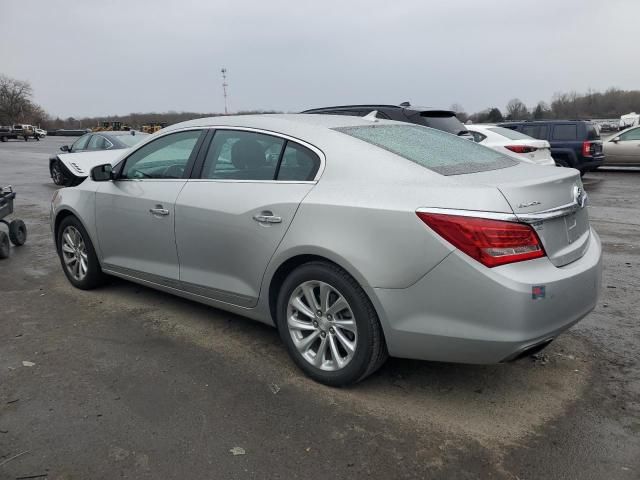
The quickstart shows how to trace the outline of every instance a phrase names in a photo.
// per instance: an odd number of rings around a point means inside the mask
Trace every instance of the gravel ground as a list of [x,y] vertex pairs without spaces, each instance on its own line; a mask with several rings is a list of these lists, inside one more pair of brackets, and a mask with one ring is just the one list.
[[0,144],[0,184],[14,184],[18,193],[15,215],[24,218],[30,231],[28,242],[0,264],[0,479],[38,476],[51,479],[174,478],[355,478],[640,479],[640,273],[640,189],[640,170],[603,170],[585,175],[592,221],[603,240],[605,270],[602,296],[595,311],[556,341],[539,358],[492,366],[468,366],[391,359],[380,372],[352,389],[331,389],[311,382],[292,366],[274,330],[237,316],[116,279],[101,290],[86,292],[72,288],[63,274],[54,251],[48,223],[49,200],[55,188],[48,176],[48,155],[72,139],[50,137],[40,142],[11,142]]

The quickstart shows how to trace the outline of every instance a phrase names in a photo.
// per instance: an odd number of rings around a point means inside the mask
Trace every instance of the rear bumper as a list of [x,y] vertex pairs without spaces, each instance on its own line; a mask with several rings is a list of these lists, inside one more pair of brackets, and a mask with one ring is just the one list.
[[[601,243],[596,233],[592,230],[588,248],[582,258],[562,267],[555,267],[545,258],[488,269],[456,250],[418,282],[406,289],[372,289],[371,294],[381,317],[389,351],[392,356],[428,360],[467,363],[496,363],[514,358],[527,349],[554,338],[577,322],[594,309],[600,291],[601,275]],[[533,299],[532,288],[544,285],[545,297]]]
[[591,170],[603,165],[605,159],[604,155],[593,157],[582,157],[579,161],[576,167],[582,170]]

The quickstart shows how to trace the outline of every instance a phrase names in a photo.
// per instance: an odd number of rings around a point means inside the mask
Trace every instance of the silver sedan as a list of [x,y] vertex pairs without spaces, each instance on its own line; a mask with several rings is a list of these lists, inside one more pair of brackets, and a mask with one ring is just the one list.
[[313,115],[265,115],[200,119],[168,127],[127,152],[79,154],[67,168],[83,182],[58,191],[52,200],[51,223],[63,270],[70,282],[79,289],[95,289],[109,274],[275,325],[293,360],[308,376],[336,387],[360,381],[378,369],[388,356],[451,362],[486,363],[509,361],[537,351],[590,312],[596,304],[601,279],[601,244],[588,219],[585,195],[578,170],[524,164],[456,136],[425,127],[371,118]]

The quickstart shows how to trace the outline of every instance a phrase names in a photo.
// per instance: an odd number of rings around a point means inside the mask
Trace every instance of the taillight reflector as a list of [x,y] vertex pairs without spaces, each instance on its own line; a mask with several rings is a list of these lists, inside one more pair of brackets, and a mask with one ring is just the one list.
[[537,234],[530,225],[520,223],[472,217],[421,212],[416,212],[419,218],[433,230],[461,251],[490,268],[511,263],[538,258],[545,256],[545,252]]
[[506,146],[504,147],[516,153],[531,153],[536,151],[537,149],[536,147],[519,145],[509,145],[511,146]]

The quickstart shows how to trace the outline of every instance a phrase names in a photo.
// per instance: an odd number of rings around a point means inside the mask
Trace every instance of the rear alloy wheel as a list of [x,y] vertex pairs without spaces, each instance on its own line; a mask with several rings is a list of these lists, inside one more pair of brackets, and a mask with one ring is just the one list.
[[361,380],[378,369],[388,357],[381,327],[374,309],[366,295],[354,279],[335,265],[321,262],[311,262],[300,267],[290,274],[283,284],[278,301],[278,325],[280,334],[296,364],[308,375],[317,381],[334,386],[348,385]]
[[77,218],[70,216],[62,220],[58,230],[58,237],[57,242],[58,252],[64,272],[70,282],[76,287],[80,289],[87,290],[95,288],[104,283],[105,277],[101,269],[93,246],[86,231]]

